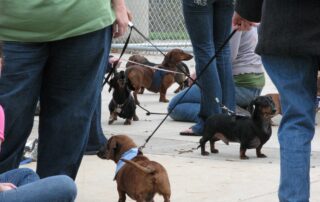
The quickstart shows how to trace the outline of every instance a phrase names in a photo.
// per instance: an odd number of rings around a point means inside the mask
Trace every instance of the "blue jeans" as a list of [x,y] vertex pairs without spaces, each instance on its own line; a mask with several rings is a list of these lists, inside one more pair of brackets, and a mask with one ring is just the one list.
[[[171,99],[168,105],[168,112],[172,110],[172,108],[174,110],[168,115],[172,118],[177,121],[198,122],[200,121],[198,116],[200,109],[200,100],[201,96],[199,87],[196,85],[192,85],[186,95],[182,98],[182,96],[186,93],[187,89],[182,90]],[[173,108],[176,104],[176,106],[174,109]]]
[[89,135],[88,142],[86,149],[87,152],[99,150],[101,146],[103,146],[107,140],[107,139],[104,135],[101,124],[101,94],[100,94],[96,108],[91,123]]
[[[193,85],[184,97],[180,100],[187,90],[185,89],[174,96],[170,101],[168,105],[168,112],[172,110],[175,105],[178,104],[174,109],[169,116],[174,120],[178,121],[195,122],[199,122],[199,116],[198,116],[200,109],[200,102],[201,96],[199,86]],[[261,89],[255,88],[251,88],[241,87],[235,86],[237,106],[238,105],[242,107],[247,107],[251,101],[261,94]]]
[[56,176],[40,179],[36,173],[30,169],[24,168],[19,169],[15,169],[4,173],[0,175],[0,183],[11,183],[16,185],[17,189],[1,192],[0,193],[0,201],[13,202],[24,202],[39,201],[62,202],[70,202],[75,200],[77,193],[77,189],[75,184],[73,180],[67,176],[62,175]]
[[235,98],[236,100],[236,104],[241,107],[243,108],[247,108],[252,100],[253,100],[261,94],[262,89],[260,88],[256,88],[242,87],[236,86],[235,90],[236,94]]
[[[217,49],[221,47],[223,43],[230,34],[231,30],[231,21],[234,9],[233,4],[233,0],[220,0],[208,1],[208,4],[204,6],[194,3],[194,0],[182,0],[183,4],[183,13],[187,29],[192,43],[196,66],[197,77],[215,53]],[[203,130],[203,122],[211,115],[217,113],[221,113],[221,109],[218,103],[215,102],[215,98],[219,98],[220,102],[232,110],[235,110],[235,92],[232,74],[230,47],[227,45],[201,76],[198,80],[201,87],[201,101],[199,117],[199,121],[192,128],[195,133],[201,134]]]
[[0,104],[5,108],[6,120],[5,132],[6,138],[0,156],[0,173],[18,167],[26,141],[30,134],[33,124],[33,119],[37,101],[40,96],[39,136],[37,171],[41,178],[54,175],[65,174],[75,179],[79,167],[87,144],[91,121],[100,94],[105,67],[109,53],[112,36],[112,28],[110,27],[79,36],[57,41],[38,43],[4,42],[5,67],[0,82]]
[[305,202],[309,201],[310,189],[310,175],[309,177],[310,167],[311,143],[315,130],[315,106],[317,86],[317,74],[319,63],[315,57],[289,56],[278,56],[262,55],[262,61],[267,72],[278,90],[281,97],[282,117],[278,132],[278,136],[280,147],[281,173],[279,191],[278,195],[281,202]]

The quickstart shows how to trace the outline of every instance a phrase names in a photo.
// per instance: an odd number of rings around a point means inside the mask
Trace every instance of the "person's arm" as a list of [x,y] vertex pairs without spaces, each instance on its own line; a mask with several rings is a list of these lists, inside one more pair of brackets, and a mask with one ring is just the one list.
[[112,5],[115,12],[116,18],[116,20],[113,25],[113,37],[116,38],[121,36],[124,35],[127,29],[129,21],[133,18],[132,17],[131,13],[127,8],[124,0],[112,0]]
[[251,22],[260,22],[261,18],[261,16],[263,0],[236,0],[235,11],[243,18]]
[[241,31],[245,31],[249,30],[252,26],[254,26],[256,22],[260,22],[261,18],[263,0],[237,0],[236,3],[234,15],[232,21],[233,26],[239,30]]

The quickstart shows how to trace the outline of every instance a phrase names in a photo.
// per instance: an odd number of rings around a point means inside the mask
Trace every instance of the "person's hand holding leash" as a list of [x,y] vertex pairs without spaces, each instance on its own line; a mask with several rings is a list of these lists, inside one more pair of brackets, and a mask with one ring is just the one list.
[[256,23],[252,22],[249,21],[243,18],[236,12],[235,11],[233,16],[232,23],[234,29],[238,29],[238,31],[246,31],[250,30],[252,26],[256,26]]
[[116,20],[113,25],[113,37],[116,38],[120,37],[120,36],[124,35],[127,29],[129,21],[133,20],[132,19],[132,15],[130,11],[127,8],[125,4],[124,0],[113,0],[112,2],[114,11],[115,11],[116,16]]

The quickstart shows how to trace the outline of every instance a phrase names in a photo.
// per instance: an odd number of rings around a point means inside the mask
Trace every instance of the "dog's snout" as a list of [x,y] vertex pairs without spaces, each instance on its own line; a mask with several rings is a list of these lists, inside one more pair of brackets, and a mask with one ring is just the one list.
[[101,146],[98,152],[97,151],[97,156],[102,159],[107,159],[106,146]]

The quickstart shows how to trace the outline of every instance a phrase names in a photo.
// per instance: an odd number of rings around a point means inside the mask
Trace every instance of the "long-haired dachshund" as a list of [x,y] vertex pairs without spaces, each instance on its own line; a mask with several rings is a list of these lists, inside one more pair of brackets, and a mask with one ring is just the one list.
[[130,90],[127,84],[127,79],[126,79],[124,71],[116,72],[116,70],[112,79],[111,79],[109,83],[110,87],[110,90],[113,89],[112,98],[109,104],[109,109],[110,113],[109,122],[107,123],[112,124],[116,119],[117,121],[117,116],[118,116],[125,119],[124,125],[130,125],[132,120],[136,121],[139,120],[137,115],[136,114],[136,106]]
[[[159,102],[168,102],[166,95],[167,90],[175,81],[174,77],[176,73],[162,71],[158,70],[154,71],[153,69],[149,68],[139,65],[130,65],[126,70],[126,74],[130,84],[134,92],[133,93],[136,103],[139,104],[137,97],[138,92],[141,88],[145,88],[152,92],[160,92],[160,97]],[[163,61],[158,67],[164,69],[173,71],[177,71],[177,64],[183,61],[189,60],[193,58],[193,56],[187,53],[180,49],[173,49],[166,54]]]
[[215,142],[221,140],[227,145],[231,142],[236,142],[240,143],[240,159],[248,159],[245,153],[247,149],[256,148],[256,154],[258,158],[263,158],[267,156],[260,152],[263,145],[268,141],[271,136],[272,132],[271,127],[271,117],[275,110],[274,108],[274,104],[271,98],[267,96],[260,96],[253,100],[250,105],[248,110],[251,114],[251,117],[238,116],[223,114],[217,114],[213,115],[206,120],[204,128],[204,133],[202,138],[200,139],[201,155],[206,155],[210,154],[205,150],[205,145],[207,141],[210,141],[211,153],[218,153],[218,151],[215,147]]
[[115,177],[119,196],[119,202],[124,202],[126,199],[126,193],[131,198],[139,202],[152,202],[156,193],[157,193],[163,196],[165,202],[170,202],[171,190],[168,175],[165,168],[159,163],[150,160],[139,151],[136,145],[131,138],[126,135],[113,135],[107,142],[104,147],[101,148],[97,154],[99,158],[113,160],[117,165]]

